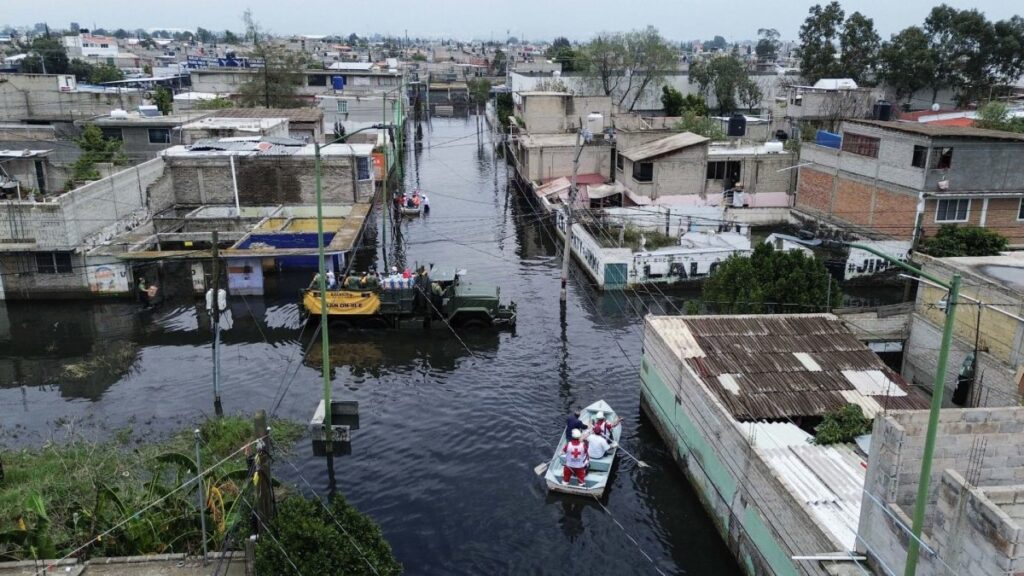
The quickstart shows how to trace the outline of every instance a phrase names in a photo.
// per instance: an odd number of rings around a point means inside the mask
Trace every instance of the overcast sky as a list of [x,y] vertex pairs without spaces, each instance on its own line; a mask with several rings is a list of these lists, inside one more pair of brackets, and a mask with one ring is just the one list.
[[[755,38],[757,28],[777,28],[785,41],[794,38],[812,2],[785,0],[771,2],[748,0],[625,0],[521,0],[498,2],[455,0],[250,0],[241,2],[209,0],[0,0],[0,24],[23,25],[45,22],[54,27],[67,28],[72,20],[87,28],[97,26],[109,29],[163,28],[241,30],[241,13],[249,6],[263,26],[278,34],[382,34],[469,39],[504,39],[507,30],[514,36],[531,40],[548,39],[561,35],[583,41],[600,31],[625,30],[654,24],[666,38],[677,40],[709,39],[716,33],[731,41]],[[857,10],[874,19],[877,29],[884,38],[908,26],[920,24],[936,1],[919,0],[849,0],[841,3],[848,14]],[[976,0],[970,2],[946,1],[957,8],[979,8],[992,20],[1009,18],[1021,4],[1007,0]]]

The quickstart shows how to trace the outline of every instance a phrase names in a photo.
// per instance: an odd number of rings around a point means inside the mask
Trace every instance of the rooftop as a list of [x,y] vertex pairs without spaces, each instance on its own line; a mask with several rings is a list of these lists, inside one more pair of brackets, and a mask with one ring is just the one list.
[[217,110],[214,115],[219,118],[284,118],[292,122],[319,122],[323,120],[323,112],[320,108],[307,107],[302,108],[228,108]]
[[285,117],[272,117],[274,118],[249,116],[241,117],[225,117],[218,114],[217,116],[210,116],[184,125],[182,128],[188,130],[227,129],[257,132],[270,129],[288,121]]
[[684,148],[709,142],[708,138],[688,132],[681,132],[626,150],[620,152],[621,155],[633,161],[640,161],[668,154]]
[[198,120],[210,114],[210,112],[199,112],[152,116],[146,116],[136,112],[121,116],[112,116],[108,115],[100,116],[91,119],[85,122],[94,123],[101,126],[115,126],[150,125],[167,126],[184,124]]
[[1006,252],[996,256],[933,258],[939,263],[971,273],[997,285],[1024,294],[1024,252]]
[[0,158],[8,159],[17,158],[25,158],[40,157],[48,155],[53,150],[45,149],[0,149]]
[[846,120],[845,123],[868,125],[875,127],[934,138],[955,138],[978,139],[989,139],[1011,141],[1024,141],[1024,134],[994,130],[960,126],[938,125],[934,123],[908,122],[869,120]]
[[535,147],[575,147],[577,143],[577,134],[566,133],[564,134],[530,134],[522,136],[520,140],[523,146],[528,148]]
[[797,314],[787,315],[684,316],[647,316],[648,324],[693,376],[702,382],[722,403],[735,419],[742,421],[818,416],[852,403],[859,405],[867,416],[890,409],[927,409],[930,402],[909,386],[851,333],[836,316],[829,314]]
[[[245,136],[245,137],[202,139],[190,145],[173,146],[163,151],[164,157],[186,158],[190,157],[213,156],[314,156],[315,146],[295,139],[280,137]],[[373,144],[359,144],[338,143],[320,147],[321,156],[369,156],[374,148]]]

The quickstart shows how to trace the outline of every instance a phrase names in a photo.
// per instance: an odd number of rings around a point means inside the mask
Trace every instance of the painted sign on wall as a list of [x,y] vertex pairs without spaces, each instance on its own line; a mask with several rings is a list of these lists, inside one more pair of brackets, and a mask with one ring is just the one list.
[[129,290],[129,281],[127,267],[122,264],[105,264],[101,265],[87,266],[87,280],[90,291],[97,293],[127,293]]
[[[869,276],[882,272],[893,266],[889,261],[863,250],[851,248],[846,264],[844,278],[848,280],[853,278]],[[911,245],[910,241],[864,241],[859,243],[869,246],[887,254],[901,261],[907,262]]]

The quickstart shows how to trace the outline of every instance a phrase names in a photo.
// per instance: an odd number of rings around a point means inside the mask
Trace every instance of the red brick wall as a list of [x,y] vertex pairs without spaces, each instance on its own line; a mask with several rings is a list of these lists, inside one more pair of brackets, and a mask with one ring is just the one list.
[[833,215],[840,220],[868,228],[872,221],[872,196],[875,190],[872,186],[839,177],[836,191]]
[[831,209],[831,199],[834,177],[828,173],[806,168],[800,168],[796,199],[796,206],[817,212],[830,213]]
[[909,239],[913,236],[917,205],[917,198],[907,194],[887,190],[882,187],[876,190],[872,227],[879,232],[903,239]]
[[[990,198],[986,210],[985,227],[1006,236],[1011,245],[1024,245],[1024,221],[1017,220],[1020,203],[1020,198]],[[931,199],[926,201],[925,211],[923,221],[924,235],[928,237],[934,235],[942,224],[935,222],[937,200]],[[984,199],[972,199],[967,222],[954,224],[981,226],[981,216],[984,205]]]

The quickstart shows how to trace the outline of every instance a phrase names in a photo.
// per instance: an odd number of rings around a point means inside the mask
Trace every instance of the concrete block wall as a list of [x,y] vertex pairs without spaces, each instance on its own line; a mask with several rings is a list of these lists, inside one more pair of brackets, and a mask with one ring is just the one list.
[[522,97],[524,101],[520,113],[526,127],[527,133],[536,134],[565,133],[567,129],[566,108],[566,100],[572,96],[567,95],[534,95]]
[[[530,181],[538,182],[563,176],[568,177],[572,175],[572,166],[575,155],[575,147],[536,147],[527,149],[527,153],[520,157],[524,164],[524,171]],[[580,174],[596,173],[611,176],[611,147],[605,146],[589,146],[584,148],[580,157],[578,170]]]
[[[925,434],[929,416],[928,411],[908,411],[879,415],[875,420],[865,488],[866,495],[859,525],[861,552],[866,552],[874,563],[900,570],[906,561],[909,520],[916,498]],[[946,409],[940,413],[924,530],[926,544],[935,549],[937,533],[933,533],[937,520],[943,513],[937,504],[943,475],[947,469],[963,473],[972,469],[979,486],[1011,486],[1024,483],[1024,408],[976,408],[972,409]],[[922,554],[919,574],[940,574],[941,562],[931,559],[928,554]],[[984,438],[984,453],[980,452],[979,438]]]
[[[724,161],[741,161],[741,175],[740,182],[744,187],[744,191],[749,194],[755,194],[759,192],[790,192],[792,175],[790,170],[785,170],[794,164],[795,159],[791,153],[751,155],[708,154],[707,162]],[[723,190],[723,182],[715,180],[707,180],[707,194],[720,194]]]
[[664,196],[677,195],[703,194],[706,180],[708,155],[706,146],[692,146],[672,154],[650,160],[653,164],[653,178],[651,182],[640,182],[634,179],[633,174],[634,162],[623,156],[623,170],[616,172],[616,179],[635,194],[654,199]]
[[1024,142],[1014,141],[982,140],[962,140],[951,138],[932,138],[932,147],[949,147],[953,149],[951,168],[928,170],[924,186],[929,190],[936,190],[939,181],[947,181],[947,190],[952,191],[962,190],[966,192],[987,191],[1008,191],[1017,192],[1024,189],[1024,165],[1019,161],[1024,155]]
[[[310,156],[277,156],[235,157],[235,163],[240,203],[245,206],[264,206],[282,204],[315,204],[315,182],[314,157]],[[234,204],[234,190],[229,159],[223,156],[202,158],[167,157],[168,169],[172,175],[175,204],[197,205],[202,204]],[[358,181],[354,157],[327,156],[323,159],[322,186],[324,203],[350,204],[367,200],[372,191],[372,180]]]
[[53,119],[72,120],[85,119],[107,114],[114,108],[132,110],[142,103],[142,94],[138,91],[127,91],[106,93],[77,91],[65,92],[58,91],[57,75],[27,74],[1,74],[0,79],[0,121],[18,122],[27,119]]
[[821,530],[817,522],[789,493],[782,481],[765,462],[718,399],[699,382],[689,368],[674,355],[668,344],[647,325],[644,335],[644,353],[641,365],[641,406],[654,422],[659,433],[690,480],[726,542],[739,559],[747,574],[827,574],[827,568],[816,562],[793,562],[790,557],[811,551],[834,550],[836,546]]
[[1019,519],[1012,516],[1006,507],[1024,506],[1024,485],[990,488],[973,486],[954,470],[946,470],[942,476],[938,494],[937,511],[933,533],[935,550],[942,561],[941,569],[947,574],[1018,574],[1024,571],[1024,559],[1018,550],[1024,551]]

